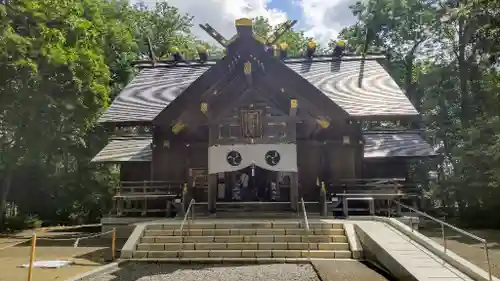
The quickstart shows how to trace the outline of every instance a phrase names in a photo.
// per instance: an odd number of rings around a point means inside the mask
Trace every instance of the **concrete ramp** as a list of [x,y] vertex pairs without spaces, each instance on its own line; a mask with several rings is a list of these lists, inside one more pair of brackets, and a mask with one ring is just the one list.
[[360,281],[364,280],[369,281],[388,281],[388,279],[379,273],[370,268],[359,261],[355,260],[312,260],[311,263],[322,281]]
[[374,221],[360,221],[355,223],[356,232],[360,240],[366,254],[370,253],[373,257],[391,272],[391,274],[400,280],[436,281],[467,280],[474,280],[464,274],[454,267],[407,236],[386,223]]

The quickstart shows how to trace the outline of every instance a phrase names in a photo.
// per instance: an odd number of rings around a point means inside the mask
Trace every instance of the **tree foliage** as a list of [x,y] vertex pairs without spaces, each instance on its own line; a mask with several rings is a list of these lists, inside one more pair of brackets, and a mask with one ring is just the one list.
[[[127,83],[134,71],[128,62],[147,57],[149,50],[147,43],[149,39],[158,58],[170,57],[173,45],[188,59],[196,56],[195,45],[204,44],[216,52],[220,51],[191,35],[192,19],[164,1],[149,9],[141,3],[131,7],[126,0],[0,0],[0,214],[4,213],[7,201],[15,203],[23,215],[34,214],[47,221],[93,221],[106,212],[111,188],[115,185],[118,176],[114,167],[90,164],[90,160],[108,141],[105,129],[94,126],[98,115]],[[348,40],[348,51],[361,53],[368,37],[371,51],[384,50],[389,60],[389,71],[424,117],[422,126],[426,128],[428,139],[442,155],[436,166],[440,181],[429,187],[431,196],[448,210],[448,214],[456,216],[473,226],[500,227],[500,217],[488,215],[500,209],[500,149],[500,22],[500,0],[439,1],[435,0],[370,0],[354,4],[351,11],[359,19],[356,24],[342,30],[339,37]],[[308,38],[301,32],[289,30],[278,41],[289,44],[289,56],[299,56],[304,53]],[[273,31],[266,18],[255,18],[254,30],[264,38]],[[327,46],[320,46],[318,52],[334,47],[332,42]],[[418,175],[423,176],[425,169],[416,168]]]
[[[360,52],[367,35],[372,48],[384,50],[389,60],[390,73],[402,87],[415,106],[420,109],[424,116],[423,126],[427,129],[428,140],[443,154],[438,166],[439,181],[432,189],[432,196],[448,209],[449,214],[458,216],[471,226],[500,226],[499,218],[490,214],[500,211],[500,189],[499,182],[500,178],[498,140],[500,136],[500,116],[499,97],[500,77],[498,60],[500,33],[499,17],[500,1],[494,0],[447,1],[421,0],[394,1],[389,0],[372,0],[357,3],[351,7],[353,13],[358,19],[358,23],[343,30],[340,36],[348,41],[350,50]],[[485,219],[477,221],[477,216]]]
[[190,32],[191,18],[165,3],[158,4],[154,10],[146,10],[142,4],[132,8],[126,1],[74,0],[10,0],[0,2],[0,178],[1,182],[0,203],[0,214],[4,213],[7,201],[14,202],[24,214],[38,214],[42,219],[56,221],[95,220],[106,211],[110,189],[117,182],[116,172],[113,167],[90,164],[90,160],[107,141],[105,130],[94,125],[99,113],[108,106],[115,94],[128,82],[133,71],[129,65],[130,61],[146,53],[146,37],[150,37],[156,53],[168,56],[168,49],[173,43],[187,50],[194,41]]

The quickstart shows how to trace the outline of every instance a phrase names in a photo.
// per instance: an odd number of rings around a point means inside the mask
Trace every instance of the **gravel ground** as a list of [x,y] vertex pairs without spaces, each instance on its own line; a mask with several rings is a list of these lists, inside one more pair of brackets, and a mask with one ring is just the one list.
[[316,273],[311,265],[295,264],[277,264],[255,265],[208,265],[156,264],[137,263],[133,264],[126,264],[122,267],[116,270],[93,277],[81,281],[210,281],[212,280],[229,281],[320,281]]

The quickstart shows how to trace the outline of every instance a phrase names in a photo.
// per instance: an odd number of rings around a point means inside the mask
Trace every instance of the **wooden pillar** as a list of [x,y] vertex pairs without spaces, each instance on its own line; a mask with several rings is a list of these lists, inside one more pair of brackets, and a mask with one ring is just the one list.
[[[396,215],[397,217],[401,217],[402,213],[401,206],[398,204],[396,204]],[[398,202],[400,202],[399,200]]]
[[297,207],[299,198],[298,195],[299,195],[298,177],[298,172],[293,172],[291,173],[290,192],[290,198],[291,206],[290,206],[293,211],[297,211]]
[[[216,201],[218,185],[218,175],[216,174],[208,174],[208,190],[207,194],[208,198],[207,202],[208,208],[209,213],[215,213],[216,211]],[[209,126],[209,143],[207,149],[207,153],[208,155],[208,150],[212,145],[216,143],[219,128],[217,124],[212,122]],[[207,169],[209,169],[208,164],[207,162]]]
[[208,199],[207,197],[208,205],[208,209],[209,213],[215,213],[216,209],[216,205],[217,189],[218,188],[217,181],[217,174],[209,174],[208,177]]

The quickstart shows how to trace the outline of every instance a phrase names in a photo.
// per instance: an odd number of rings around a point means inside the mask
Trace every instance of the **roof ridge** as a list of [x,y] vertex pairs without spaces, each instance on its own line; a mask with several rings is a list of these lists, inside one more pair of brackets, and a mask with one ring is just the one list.
[[152,139],[152,134],[144,134],[140,135],[130,135],[112,136],[111,135],[110,140],[145,140]]
[[362,131],[362,134],[399,134],[403,133],[410,134],[419,134],[425,131],[426,130],[420,129],[381,129],[379,130],[370,130]]
[[202,67],[210,67],[214,66],[217,62],[218,61],[210,61],[212,62],[198,63],[179,63],[175,64],[161,63],[154,63],[156,64],[150,63],[136,64],[134,66],[140,69],[149,68],[181,68]]
[[371,55],[373,56],[365,56],[363,59],[363,56],[344,56],[340,57],[326,56],[314,56],[313,58],[299,57],[290,57],[283,60],[284,64],[294,63],[315,62],[323,62],[344,61],[360,61],[364,60],[366,61],[377,60],[386,59],[386,57],[384,56],[375,56]]

